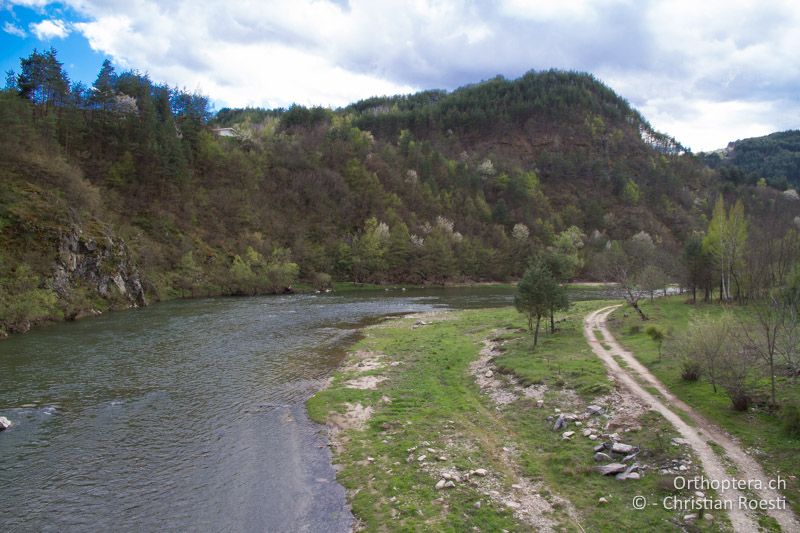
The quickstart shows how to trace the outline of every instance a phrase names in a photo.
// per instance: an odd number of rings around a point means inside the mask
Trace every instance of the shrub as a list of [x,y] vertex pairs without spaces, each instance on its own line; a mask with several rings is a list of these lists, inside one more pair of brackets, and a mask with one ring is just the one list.
[[728,393],[730,397],[733,409],[741,412],[746,411],[749,407],[751,399],[748,394],[745,390],[737,389],[739,390],[729,390]]
[[313,286],[316,290],[321,290],[330,288],[332,283],[332,279],[330,275],[326,273],[316,272],[312,275],[311,282]]
[[700,363],[694,360],[690,359],[686,359],[682,361],[681,370],[681,375],[682,379],[686,381],[693,382],[697,381],[700,377],[701,373],[701,367]]
[[785,434],[791,437],[800,438],[800,405],[796,404],[790,404],[783,407],[782,418],[782,423]]

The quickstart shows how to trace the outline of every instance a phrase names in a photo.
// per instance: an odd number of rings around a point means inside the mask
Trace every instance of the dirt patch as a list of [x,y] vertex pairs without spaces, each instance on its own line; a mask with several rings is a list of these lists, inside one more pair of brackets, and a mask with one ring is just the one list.
[[462,470],[449,464],[449,458],[453,456],[468,456],[477,452],[478,446],[462,433],[448,436],[443,447],[434,447],[430,442],[424,441],[409,450],[408,462],[417,464],[438,483],[444,484],[451,483],[454,487],[466,485],[484,497],[483,503],[490,501],[495,504],[509,509],[517,520],[532,527],[533,531],[550,532],[558,530],[558,522],[551,517],[556,516],[558,506],[570,506],[568,502],[544,489],[543,484],[530,481],[519,474],[516,459],[517,452],[512,447],[503,447],[501,457],[494,457],[502,461],[502,465],[497,468],[479,465],[467,470]]
[[542,384],[537,385],[531,385],[527,387],[522,390],[523,396],[526,398],[538,400],[543,400],[546,393],[548,389],[546,385]]
[[447,310],[434,310],[432,311],[412,313],[405,315],[406,318],[418,320],[423,320],[436,319],[441,320],[454,318],[451,312]]
[[600,406],[604,408],[603,414],[605,420],[604,429],[609,432],[626,432],[641,429],[640,418],[649,410],[638,398],[625,388],[615,383],[615,388],[611,393],[594,399],[592,404]]
[[[516,519],[531,526],[535,531],[547,532],[556,530],[558,524],[552,517],[558,512],[567,514],[580,527],[577,512],[569,501],[562,498],[539,482],[532,481],[521,474],[522,470],[519,465],[518,453],[513,445],[505,445],[497,458],[501,461],[503,473],[487,471],[485,476],[477,476],[467,471],[467,480],[481,493],[492,501],[511,510]],[[479,353],[479,357],[469,365],[470,371],[482,392],[486,393],[498,408],[511,403],[522,397],[543,401],[548,389],[544,384],[523,387],[514,376],[497,374],[494,358],[501,354],[500,347],[503,342],[495,338],[504,331],[492,331],[490,336],[483,341],[484,346]],[[567,405],[577,401],[577,396],[567,393],[562,395]],[[444,475],[449,472],[444,471],[439,474]]]
[[502,375],[498,373],[493,359],[501,353],[499,349],[502,343],[494,338],[503,331],[494,331],[491,336],[483,341],[484,346],[479,353],[479,358],[469,364],[469,369],[481,391],[489,395],[492,400],[498,407],[512,403],[521,397],[542,399],[547,389],[545,385],[531,386],[526,388],[522,387],[517,379],[510,375]]
[[366,350],[359,350],[350,354],[347,365],[342,368],[342,371],[357,373],[379,370],[385,367],[385,354]]
[[345,404],[346,410],[344,413],[333,412],[329,413],[326,423],[328,430],[330,443],[337,451],[341,451],[345,441],[340,432],[350,429],[363,429],[373,413],[373,408],[370,406],[364,406],[360,403],[350,404],[350,403]]
[[345,387],[366,390],[376,390],[379,384],[387,379],[385,376],[375,375],[377,376],[364,376],[352,379],[344,383]]

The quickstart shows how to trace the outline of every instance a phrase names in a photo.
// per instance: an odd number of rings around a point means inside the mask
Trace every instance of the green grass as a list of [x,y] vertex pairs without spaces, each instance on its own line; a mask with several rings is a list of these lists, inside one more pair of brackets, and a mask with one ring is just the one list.
[[576,303],[557,325],[557,335],[545,334],[541,336],[535,355],[532,354],[532,342],[529,335],[520,335],[518,330],[512,335],[520,341],[510,344],[509,351],[496,361],[499,372],[513,373],[520,379],[523,385],[544,384],[550,387],[573,389],[586,399],[609,392],[611,387],[604,365],[593,353],[583,336],[583,317],[591,310],[599,308],[614,302],[591,301]]
[[[557,494],[575,504],[584,531],[669,530],[680,513],[663,510],[660,500],[673,492],[668,482],[657,470],[648,470],[641,480],[624,482],[595,474],[592,448],[595,443],[577,432],[573,440],[564,441],[548,419],[558,405],[580,411],[594,399],[611,389],[602,363],[594,356],[582,335],[582,317],[591,310],[605,305],[601,302],[580,302],[563,318],[555,335],[544,334],[535,353],[531,351],[532,337],[524,329],[525,320],[511,308],[458,311],[428,326],[412,329],[412,319],[397,319],[366,329],[364,338],[352,348],[384,353],[385,359],[402,363],[379,372],[388,377],[374,392],[343,387],[352,374],[342,371],[335,376],[330,387],[308,400],[308,410],[312,418],[323,423],[331,412],[344,412],[345,404],[358,402],[376,409],[364,430],[346,430],[346,442],[334,460],[342,467],[337,478],[348,490],[355,515],[368,531],[468,531],[477,526],[481,531],[527,531],[530,527],[517,522],[508,509],[493,502],[468,484],[460,483],[455,489],[435,491],[437,478],[409,459],[408,449],[425,442],[448,459],[439,464],[462,469],[487,468],[508,491],[514,478],[509,463],[502,459],[504,446],[519,452],[516,462],[521,476],[543,485],[542,495]],[[537,409],[534,399],[521,398],[499,410],[476,386],[467,368],[478,356],[482,340],[501,330],[505,351],[496,361],[499,372],[512,373],[526,384],[547,384],[544,409]],[[675,434],[663,418],[650,411],[641,421],[641,428],[629,437],[643,447],[642,462],[655,465],[684,452],[669,443]],[[558,508],[553,518],[563,531],[581,531],[564,510]],[[658,504],[639,511],[632,509],[631,499],[639,494]],[[705,530],[716,530],[724,517],[713,522],[697,524]],[[598,498],[605,497],[609,503],[599,505]],[[483,503],[479,509],[473,505],[480,499]]]
[[[708,382],[702,378],[696,382],[687,382],[680,378],[680,362],[677,357],[665,354],[659,359],[656,345],[644,332],[645,326],[656,325],[663,326],[671,336],[685,330],[692,318],[703,314],[718,315],[724,311],[719,304],[685,304],[685,298],[677,296],[644,303],[642,307],[650,319],[644,323],[626,308],[616,309],[609,319],[609,326],[619,342],[628,349],[664,383],[675,395],[740,440],[742,444],[764,467],[768,475],[774,478],[779,475],[788,482],[784,494],[795,511],[800,513],[800,485],[797,478],[797,457],[800,452],[800,439],[790,437],[782,432],[779,415],[763,409],[755,409],[742,413],[733,410],[725,393],[720,389],[716,394]],[[800,401],[800,389],[795,385],[786,384],[781,388],[780,401]],[[748,313],[747,307],[728,307],[737,315]],[[760,395],[766,395],[768,383],[764,381],[761,385]]]

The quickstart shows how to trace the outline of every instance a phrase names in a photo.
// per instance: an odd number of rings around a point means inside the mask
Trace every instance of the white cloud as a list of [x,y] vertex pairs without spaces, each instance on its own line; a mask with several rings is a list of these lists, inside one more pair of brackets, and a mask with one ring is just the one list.
[[[562,68],[592,72],[637,106],[654,126],[696,150],[720,147],[732,139],[800,125],[800,55],[800,5],[790,0],[765,3],[746,0],[506,0],[491,2],[464,0],[351,0],[345,3],[322,0],[227,1],[223,0],[66,0],[85,20],[73,26],[87,38],[92,48],[112,57],[118,64],[148,72],[153,79],[204,91],[223,105],[285,106],[293,102],[337,106],[371,95],[434,88],[450,88],[502,74],[513,78],[530,69]],[[13,0],[39,5],[43,0]],[[69,29],[51,21],[64,35]]]
[[587,0],[503,0],[501,4],[501,11],[510,16],[542,21],[549,21],[559,19],[572,19],[595,15],[598,2],[593,3]]
[[31,32],[38,40],[62,39],[66,37],[70,32],[66,25],[62,20],[54,19],[48,19],[37,23],[30,24],[29,28]]
[[21,28],[17,26],[12,23],[7,21],[3,27],[3,31],[9,34],[22,38],[26,37],[27,33]]
[[41,9],[54,2],[50,0],[6,0],[6,4],[13,6],[20,6],[24,7]]

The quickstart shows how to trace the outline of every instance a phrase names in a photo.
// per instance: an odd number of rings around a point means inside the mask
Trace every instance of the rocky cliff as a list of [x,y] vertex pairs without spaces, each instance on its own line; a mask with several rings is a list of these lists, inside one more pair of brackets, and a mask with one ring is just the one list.
[[107,233],[101,240],[84,236],[83,230],[77,226],[73,226],[70,231],[60,235],[58,245],[58,256],[54,266],[53,279],[53,288],[61,298],[66,298],[75,287],[85,285],[95,289],[102,298],[119,303],[129,303],[128,307],[137,307],[146,305],[146,299],[138,271],[123,240]]

